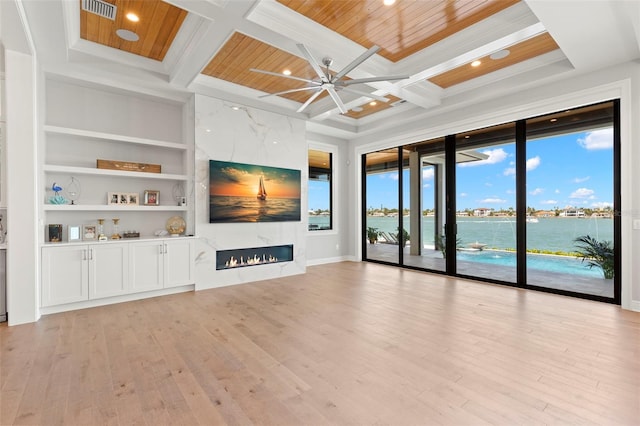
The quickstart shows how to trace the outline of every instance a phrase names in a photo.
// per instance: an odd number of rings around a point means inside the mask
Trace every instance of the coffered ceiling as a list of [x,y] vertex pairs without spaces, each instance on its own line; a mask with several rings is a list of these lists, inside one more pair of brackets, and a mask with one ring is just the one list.
[[[152,93],[169,93],[178,98],[196,92],[224,99],[231,105],[237,103],[306,119],[322,131],[347,138],[379,129],[382,123],[401,123],[438,110],[445,103],[495,86],[497,93],[546,82],[570,72],[584,71],[639,58],[639,19],[633,18],[640,2],[593,1],[491,0],[397,0],[388,6],[379,0],[34,0],[23,0],[42,66],[48,72],[100,81],[117,81],[120,87],[135,88]],[[406,78],[349,85],[352,91],[335,89],[347,112],[342,113],[325,90],[301,112],[297,112],[322,83],[318,73],[320,68],[334,75],[345,67],[350,67],[343,80],[398,76]],[[374,45],[380,49],[353,68],[349,66]],[[305,49],[321,67],[311,67]],[[111,18],[97,15],[114,6]],[[126,17],[132,12],[139,18],[135,22]],[[329,67],[322,65],[324,58],[331,59]]]

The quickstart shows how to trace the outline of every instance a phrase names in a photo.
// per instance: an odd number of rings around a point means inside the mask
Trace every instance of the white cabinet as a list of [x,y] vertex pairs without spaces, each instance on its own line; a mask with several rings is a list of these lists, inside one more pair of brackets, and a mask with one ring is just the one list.
[[50,306],[113,296],[128,293],[128,244],[117,244],[97,245],[75,245],[55,247],[43,247],[42,252],[42,306]]
[[95,299],[125,294],[129,292],[128,244],[124,243],[122,244],[92,245],[88,246],[89,278],[89,299]]
[[194,283],[194,252],[193,239],[174,239],[170,240],[149,241],[132,243],[130,249],[130,266],[131,287],[132,291],[145,291],[180,286]]
[[43,247],[42,252],[42,306],[51,306],[88,300],[88,283],[89,277],[88,246],[62,246],[60,247]]
[[41,307],[49,307],[75,303],[183,286],[195,283],[194,274],[195,263],[194,256],[194,240],[190,238],[172,238],[170,239],[158,239],[88,244],[55,244],[45,245],[42,249],[42,276]]
[[176,239],[172,240],[165,240],[164,247],[164,287],[166,288],[195,283],[194,274],[194,269],[195,265],[193,240],[189,239]]

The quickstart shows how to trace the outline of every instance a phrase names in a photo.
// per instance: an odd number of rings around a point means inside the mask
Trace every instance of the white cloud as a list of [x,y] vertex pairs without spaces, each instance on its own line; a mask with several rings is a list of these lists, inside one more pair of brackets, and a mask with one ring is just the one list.
[[506,203],[506,200],[502,199],[495,197],[497,198],[488,198],[481,200],[480,199],[480,203],[491,204],[497,204]]
[[594,195],[594,191],[590,189],[586,188],[579,188],[571,194],[569,198],[576,199],[592,199],[594,198],[593,193]]
[[556,205],[558,204],[557,200],[544,200],[540,202],[541,204],[550,205]]
[[526,169],[527,171],[531,171],[535,169],[540,165],[541,161],[540,157],[536,155],[536,157],[531,158],[526,161]]
[[431,188],[432,185],[428,183],[427,183],[423,185],[423,188]]
[[575,183],[581,183],[589,180],[590,178],[590,176],[585,176],[587,177],[579,178],[574,178],[573,181]]
[[432,167],[430,167],[426,169],[423,169],[423,173],[422,174],[423,180],[429,180],[433,179],[434,175],[434,168]]
[[398,173],[395,173],[388,175],[391,180],[396,180],[396,182],[399,178],[399,177]]
[[557,188],[554,192],[557,194],[560,194],[562,192],[558,189]]
[[578,138],[577,142],[579,145],[588,150],[594,150],[611,149],[613,146],[613,128],[608,128],[589,132],[586,134],[585,138]]
[[487,181],[484,185],[487,187],[492,187],[493,185],[492,183],[488,182]]
[[467,197],[468,195],[469,194],[462,192],[464,193],[460,193],[459,196],[462,197]]
[[505,191],[507,192],[506,193],[511,195],[516,193],[515,190],[509,189]]
[[503,175],[506,176],[515,175],[516,171],[515,167],[509,167],[504,170]]
[[497,148],[497,149],[481,151],[484,154],[489,156],[486,159],[477,161],[462,163],[458,165],[461,167],[471,167],[490,164],[496,164],[501,162],[505,160],[509,155],[501,148]]
[[543,190],[545,189],[539,188],[534,189],[534,190],[529,192],[530,195],[538,195],[545,191]]

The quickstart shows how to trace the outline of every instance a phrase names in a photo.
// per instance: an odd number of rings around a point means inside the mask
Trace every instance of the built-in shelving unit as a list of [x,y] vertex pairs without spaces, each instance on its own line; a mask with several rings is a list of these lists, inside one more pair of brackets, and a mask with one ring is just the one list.
[[[67,239],[66,230],[68,225],[94,224],[103,218],[107,235],[114,218],[120,219],[119,226],[120,230],[136,230],[143,236],[152,236],[159,230],[164,229],[167,219],[178,214],[187,222],[187,234],[192,235],[194,229],[191,218],[193,214],[193,141],[184,123],[189,106],[185,103],[98,86],[92,87],[67,81],[47,80],[46,90],[47,104],[43,128],[44,140],[42,171],[45,186],[42,190],[42,212],[45,224],[63,224],[63,240]],[[160,165],[161,172],[157,173],[97,168],[97,159]],[[81,185],[80,195],[73,205],[52,203],[51,198],[55,195],[51,188],[55,184],[62,187],[60,195],[70,199],[66,189],[72,178]],[[137,204],[108,204],[109,193],[138,194]],[[144,205],[144,191],[159,191],[159,205]],[[46,243],[49,235],[43,230],[42,243]],[[180,205],[179,195],[187,199],[186,205]]]

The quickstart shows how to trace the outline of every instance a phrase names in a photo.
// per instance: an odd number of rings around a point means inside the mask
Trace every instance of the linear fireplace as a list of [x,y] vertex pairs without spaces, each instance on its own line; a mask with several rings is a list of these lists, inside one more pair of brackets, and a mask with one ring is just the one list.
[[271,246],[217,251],[216,256],[216,270],[230,269],[232,268],[252,266],[275,263],[293,261],[293,245],[280,245],[278,246]]

